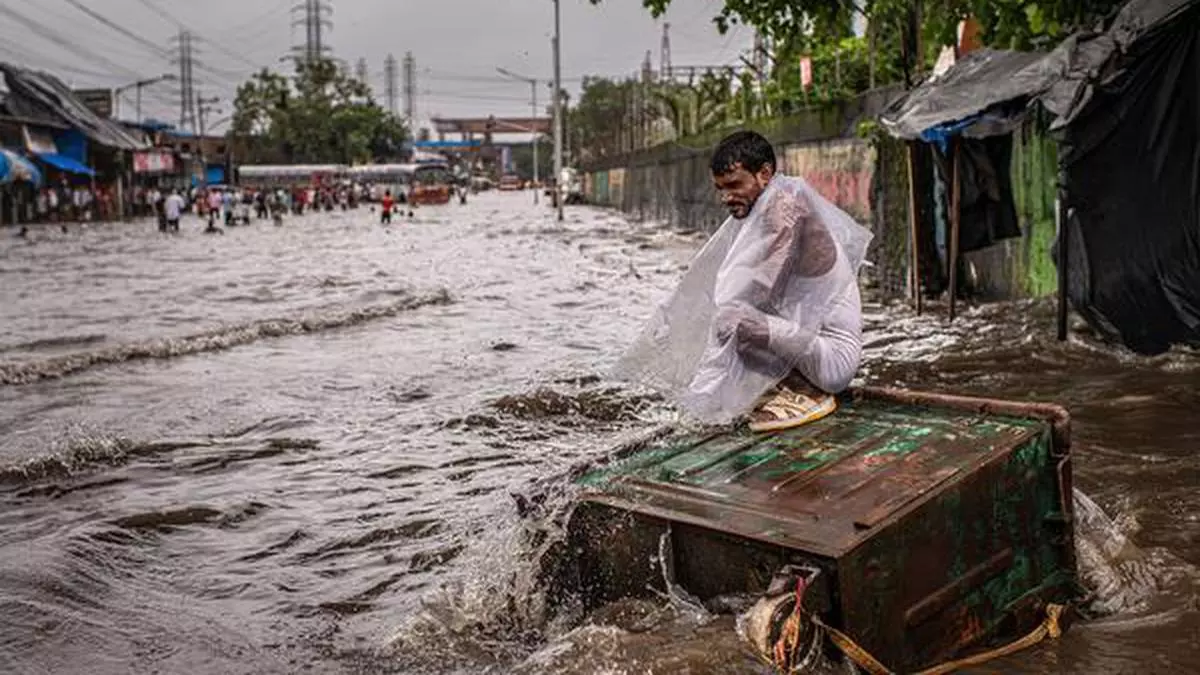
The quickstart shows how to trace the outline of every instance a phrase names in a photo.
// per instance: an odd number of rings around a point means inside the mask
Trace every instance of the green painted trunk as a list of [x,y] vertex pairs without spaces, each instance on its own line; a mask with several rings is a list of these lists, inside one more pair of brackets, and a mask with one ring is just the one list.
[[591,469],[577,480],[584,490],[570,523],[572,549],[579,551],[579,579],[592,601],[606,601],[663,588],[664,564],[677,583],[703,600],[733,593],[763,593],[775,572],[786,565],[807,565],[821,572],[804,603],[896,671],[903,672],[941,662],[993,640],[1010,639],[1037,627],[1048,603],[1068,600],[1076,588],[1070,488],[1069,432],[1066,412],[1057,407],[884,390],[862,390],[846,398],[833,416],[796,429],[765,435],[742,430],[676,435],[626,451],[609,464]]

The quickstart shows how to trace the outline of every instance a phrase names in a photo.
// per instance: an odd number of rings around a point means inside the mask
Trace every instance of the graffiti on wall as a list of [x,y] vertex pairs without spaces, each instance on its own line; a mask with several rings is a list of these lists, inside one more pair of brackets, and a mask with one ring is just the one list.
[[871,184],[876,163],[875,150],[870,144],[858,139],[840,139],[829,141],[791,145],[783,148],[780,159],[780,170],[787,175],[802,177],[821,194],[860,222],[868,222],[871,218]]
[[621,207],[624,203],[624,189],[626,169],[622,168],[611,169],[608,173],[608,181],[609,203],[614,206]]

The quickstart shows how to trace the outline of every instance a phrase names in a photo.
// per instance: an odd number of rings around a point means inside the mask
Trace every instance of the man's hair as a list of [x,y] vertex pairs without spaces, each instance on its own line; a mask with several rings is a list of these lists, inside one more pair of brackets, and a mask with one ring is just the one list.
[[713,154],[711,161],[711,172],[718,177],[734,169],[737,164],[752,173],[757,173],[763,166],[770,164],[773,170],[776,166],[776,158],[772,146],[766,138],[754,131],[738,131],[722,139]]

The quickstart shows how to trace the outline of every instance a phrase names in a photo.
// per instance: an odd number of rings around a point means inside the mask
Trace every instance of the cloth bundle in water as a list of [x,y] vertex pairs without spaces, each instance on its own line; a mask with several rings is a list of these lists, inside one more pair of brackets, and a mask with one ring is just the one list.
[[789,374],[818,333],[832,304],[854,284],[872,234],[819,194],[802,179],[778,175],[773,178],[744,219],[728,218],[698,254],[669,300],[657,310],[637,340],[619,361],[613,373],[619,378],[653,387],[672,397],[678,405],[707,423],[725,423],[749,411],[761,396]]

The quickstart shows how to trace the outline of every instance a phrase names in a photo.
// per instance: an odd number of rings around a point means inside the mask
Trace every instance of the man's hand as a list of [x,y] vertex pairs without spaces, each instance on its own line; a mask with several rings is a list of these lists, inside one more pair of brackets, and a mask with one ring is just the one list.
[[717,336],[722,343],[731,339],[736,340],[737,349],[742,352],[752,349],[766,349],[769,341],[769,330],[766,318],[762,313],[750,308],[742,307],[722,309],[718,311],[715,320]]

